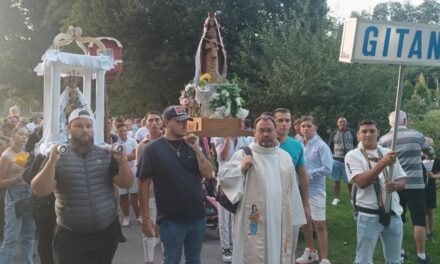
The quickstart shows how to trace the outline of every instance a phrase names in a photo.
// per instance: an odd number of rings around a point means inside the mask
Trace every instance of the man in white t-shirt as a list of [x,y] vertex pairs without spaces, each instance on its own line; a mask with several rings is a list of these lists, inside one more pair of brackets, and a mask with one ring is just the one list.
[[136,165],[136,156],[137,142],[132,137],[128,137],[128,133],[126,124],[121,123],[116,126],[118,136],[117,143],[123,145],[125,153],[127,157],[129,167],[132,172],[133,179],[133,185],[128,189],[119,188],[120,200],[120,206],[124,215],[122,226],[126,227],[130,225],[129,208],[129,201],[130,201],[136,217],[138,223],[140,224],[141,222],[139,205],[138,204],[138,186],[137,182],[134,177],[135,177],[137,168]]
[[[397,152],[378,146],[377,140],[379,135],[379,130],[375,121],[367,119],[359,122],[357,136],[361,143],[359,147],[348,152],[345,158],[345,167],[349,182],[355,185],[353,201],[358,212],[357,223],[357,238],[356,255],[354,263],[373,263],[373,257],[377,242],[380,236],[382,243],[384,253],[385,263],[400,263],[400,252],[403,235],[403,224],[400,216],[403,210],[399,203],[399,197],[396,191],[404,189],[406,174],[402,168],[397,158]],[[386,219],[384,210],[384,206],[386,199],[386,195],[391,195],[391,200],[390,215],[388,224],[382,219]],[[393,171],[393,175],[388,175],[390,166],[394,166]]]

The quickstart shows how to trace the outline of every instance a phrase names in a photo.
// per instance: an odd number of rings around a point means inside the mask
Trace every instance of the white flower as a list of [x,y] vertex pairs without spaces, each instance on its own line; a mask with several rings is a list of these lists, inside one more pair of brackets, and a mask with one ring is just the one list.
[[223,118],[223,114],[220,113],[216,111],[211,115],[211,118]]
[[221,93],[223,95],[224,95],[228,92],[226,90],[222,90]]
[[225,91],[225,95],[224,93],[225,97],[229,97],[229,92],[227,91]]
[[222,107],[217,107],[215,110],[216,112],[223,113],[225,112],[225,108],[227,107],[223,106],[220,106]]
[[249,112],[247,109],[244,109],[240,107],[237,112],[235,117],[243,120],[244,119],[248,116]]
[[217,93],[213,93],[211,96],[211,100],[217,100],[220,96],[221,95]]
[[185,91],[188,91],[186,92],[190,91],[194,91],[195,89],[195,85],[191,83],[189,85],[188,83],[185,87]]
[[215,110],[213,114],[213,117],[216,118],[223,118],[225,117],[224,112],[225,114],[225,106],[223,106],[215,108]]
[[236,97],[234,100],[237,105],[237,107],[241,107],[242,103],[241,105],[241,98],[240,97]]

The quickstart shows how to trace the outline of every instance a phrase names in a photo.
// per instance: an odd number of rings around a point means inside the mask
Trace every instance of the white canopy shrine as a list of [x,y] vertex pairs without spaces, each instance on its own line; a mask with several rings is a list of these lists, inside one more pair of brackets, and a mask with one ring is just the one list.
[[[40,142],[39,151],[45,154],[54,143],[67,143],[67,131],[66,133],[67,118],[64,113],[69,99],[69,92],[67,88],[61,94],[61,78],[71,76],[82,77],[83,87],[83,93],[81,93],[77,87],[70,87],[75,94],[75,100],[79,100],[79,105],[83,108],[89,111],[92,116],[95,112],[95,119],[94,140],[95,144],[105,146],[104,135],[105,73],[115,67],[116,63],[113,58],[105,55],[101,53],[97,56],[90,56],[82,43],[87,42],[93,42],[98,46],[100,51],[104,51],[105,47],[100,41],[94,38],[84,38],[80,36],[82,32],[80,28],[69,27],[67,34],[61,33],[54,38],[53,45],[42,55],[42,62],[38,64],[34,70],[38,76],[44,76],[43,124],[43,137]],[[74,39],[78,45],[86,54],[75,54],[60,51],[58,47],[70,44]],[[95,108],[92,112],[92,80],[96,78],[95,93]]]

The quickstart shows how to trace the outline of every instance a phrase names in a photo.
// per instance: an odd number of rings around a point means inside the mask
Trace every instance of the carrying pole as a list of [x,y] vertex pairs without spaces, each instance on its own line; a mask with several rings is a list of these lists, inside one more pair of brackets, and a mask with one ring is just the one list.
[[[398,79],[397,92],[395,106],[395,118],[393,128],[393,135],[391,144],[391,148],[394,152],[396,148],[396,144],[398,129],[399,121],[399,117],[401,105],[402,92],[403,88],[404,71],[405,65],[400,64],[399,67],[399,74]],[[391,193],[386,193],[385,202],[385,210],[387,213],[390,211],[391,203]],[[393,173],[395,164],[389,166],[389,178],[385,180],[391,181],[394,181]]]

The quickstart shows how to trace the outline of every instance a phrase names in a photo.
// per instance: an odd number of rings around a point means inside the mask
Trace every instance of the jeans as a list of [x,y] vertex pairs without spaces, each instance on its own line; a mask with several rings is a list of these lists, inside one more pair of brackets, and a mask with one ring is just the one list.
[[5,194],[7,189],[5,188],[0,188],[0,240],[3,240],[3,236],[4,232],[3,228],[4,228],[4,217],[5,199]]
[[382,242],[383,252],[386,264],[400,264],[400,253],[403,235],[403,224],[400,216],[392,215],[389,226],[385,227],[379,223],[379,216],[370,217],[360,214],[357,220],[357,238],[356,255],[354,263],[357,264],[369,264],[373,263],[373,257],[377,242],[380,236]]
[[0,248],[0,263],[4,264],[8,264],[12,263],[12,260],[16,243],[20,242],[23,260],[21,263],[30,264],[34,263],[33,259],[35,236],[35,225],[34,220],[30,217],[16,217],[15,210],[15,204],[18,200],[32,196],[31,195],[31,190],[28,184],[18,184],[8,188],[5,197],[5,217],[4,240]]
[[201,252],[206,225],[206,218],[204,217],[187,223],[180,223],[167,220],[161,221],[159,225],[160,229],[160,235],[164,250],[164,264],[178,264],[180,261],[183,245],[185,256],[185,263],[192,264],[201,264],[200,254]]

